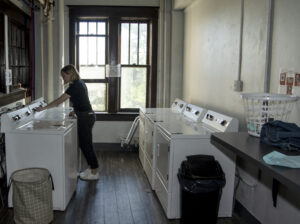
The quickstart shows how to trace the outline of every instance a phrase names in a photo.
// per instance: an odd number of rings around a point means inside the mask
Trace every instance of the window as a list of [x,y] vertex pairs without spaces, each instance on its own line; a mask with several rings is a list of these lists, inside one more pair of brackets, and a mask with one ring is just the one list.
[[78,65],[81,78],[85,81],[88,89],[90,99],[92,106],[95,111],[106,111],[107,106],[106,97],[107,87],[107,82],[105,73],[106,55],[107,25],[106,21],[81,21],[77,23],[76,41],[78,44]]
[[86,82],[93,109],[97,112],[106,112],[109,114],[113,114],[125,112],[137,112],[140,107],[151,107],[155,106],[156,97],[157,47],[157,25],[158,9],[151,7],[106,7],[70,6],[70,62],[74,64],[79,70],[82,79]]
[[149,67],[147,63],[147,51],[148,53],[147,44],[147,40],[148,38],[147,31],[148,23],[138,23],[134,22],[130,23],[125,23],[125,22],[121,24],[121,86],[120,97],[121,101],[120,106],[121,109],[130,108],[137,108],[146,106],[146,89],[147,79],[146,79]]

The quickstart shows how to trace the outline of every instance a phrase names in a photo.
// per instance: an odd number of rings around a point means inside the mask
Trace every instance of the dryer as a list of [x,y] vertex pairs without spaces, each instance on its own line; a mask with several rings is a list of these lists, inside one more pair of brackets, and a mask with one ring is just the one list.
[[171,116],[180,116],[183,112],[187,103],[184,101],[180,99],[176,98],[173,103],[172,102],[171,108],[140,108],[139,113],[139,158],[143,168],[145,167],[145,152],[147,147],[147,151],[151,151],[152,147],[153,136],[154,128],[154,123],[158,122],[162,122],[166,117]]
[[202,119],[206,111],[207,110],[192,104],[186,104],[184,110],[180,113],[174,113],[172,109],[166,110],[157,109],[156,113],[150,113],[152,114],[146,113],[143,119],[144,119],[144,136],[142,136],[144,143],[144,154],[143,167],[152,189],[154,190],[155,182],[156,158],[155,154],[156,154],[155,148],[156,142],[156,125],[160,123],[170,123],[168,122],[177,123],[184,123],[188,124],[197,123]]
[[180,218],[180,188],[177,176],[178,170],[180,167],[182,161],[186,159],[186,156],[200,154],[213,155],[220,163],[225,174],[226,182],[221,198],[218,216],[221,217],[232,217],[233,195],[235,172],[235,155],[229,152],[225,154],[210,144],[210,135],[214,132],[219,132],[238,131],[238,123],[237,119],[209,110],[206,113],[201,124],[182,122],[180,123],[176,120],[165,123],[158,123],[156,126],[156,161],[155,184],[155,191],[162,206],[166,214],[169,219],[176,219]]

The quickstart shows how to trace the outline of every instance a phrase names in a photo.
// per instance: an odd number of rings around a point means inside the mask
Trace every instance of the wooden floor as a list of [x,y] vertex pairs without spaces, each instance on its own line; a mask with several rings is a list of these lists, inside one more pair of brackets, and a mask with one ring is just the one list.
[[[138,159],[138,153],[131,151],[124,151],[120,150],[97,150],[97,155],[101,164],[100,177],[99,181],[90,181],[88,182],[79,180],[77,189],[72,199],[65,212],[61,212],[55,211],[53,223],[58,224],[125,224],[174,224],[179,223],[179,220],[168,220],[165,215],[161,206],[155,194],[151,189],[149,183]],[[1,213],[0,223],[13,223],[13,210],[9,209]],[[218,219],[218,224],[243,224],[244,222],[235,215],[231,218]]]

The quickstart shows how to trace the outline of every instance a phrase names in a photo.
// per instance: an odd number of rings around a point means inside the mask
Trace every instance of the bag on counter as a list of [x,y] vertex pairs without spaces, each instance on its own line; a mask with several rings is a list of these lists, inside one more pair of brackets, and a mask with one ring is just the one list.
[[261,141],[267,144],[277,147],[281,148],[281,149],[290,151],[291,150],[295,150],[300,151],[300,129],[297,125],[293,123],[289,123],[277,120],[269,122],[268,122],[263,125],[261,131],[260,137]]

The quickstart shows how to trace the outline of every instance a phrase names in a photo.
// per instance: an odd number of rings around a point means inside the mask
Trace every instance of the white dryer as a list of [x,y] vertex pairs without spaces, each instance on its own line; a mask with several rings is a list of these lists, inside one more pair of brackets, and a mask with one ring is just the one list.
[[158,123],[156,126],[156,162],[155,185],[155,191],[159,199],[166,214],[169,219],[176,219],[180,218],[180,188],[177,176],[178,170],[180,167],[182,161],[186,159],[186,156],[198,154],[213,155],[220,163],[225,174],[226,182],[221,198],[218,216],[221,217],[232,217],[233,195],[235,172],[235,155],[229,152],[225,154],[210,144],[210,135],[214,132],[219,132],[238,131],[238,121],[234,118],[211,111],[207,111],[204,118],[202,120],[202,124],[179,122],[175,119],[174,122],[162,123]]
[[142,164],[151,186],[154,191],[155,182],[156,158],[155,154],[156,154],[155,148],[156,144],[156,125],[162,123],[183,123],[190,124],[194,123],[198,124],[200,120],[204,117],[206,110],[200,107],[190,104],[186,104],[184,110],[180,113],[176,113],[171,109],[167,110],[163,110],[159,109],[153,112],[153,109],[149,109],[154,113],[145,113],[145,116],[141,116],[144,121],[144,136],[141,135],[144,142],[143,149],[144,147],[144,159]]
[[154,127],[154,123],[159,122],[161,122],[169,116],[180,116],[183,112],[187,104],[186,102],[180,99],[176,98],[172,104],[170,108],[140,108],[139,115],[139,158],[143,168],[144,168],[145,164],[145,152],[147,147],[147,151],[151,151],[152,150],[152,146]]

